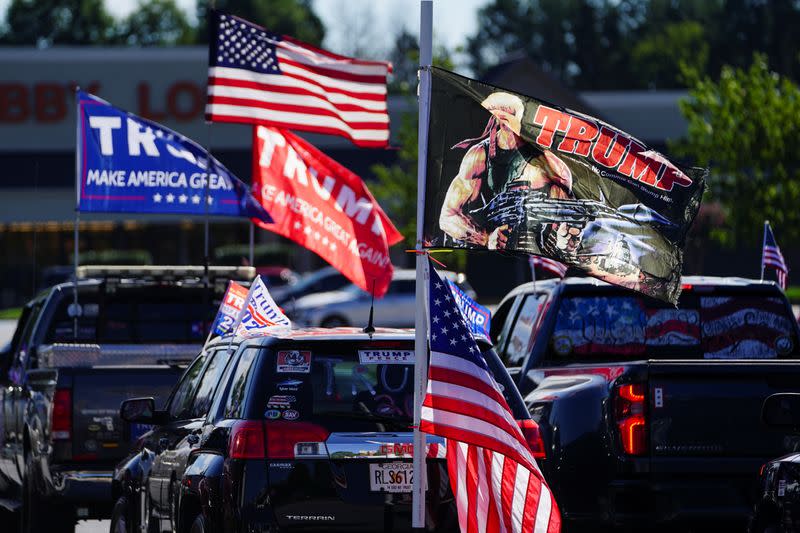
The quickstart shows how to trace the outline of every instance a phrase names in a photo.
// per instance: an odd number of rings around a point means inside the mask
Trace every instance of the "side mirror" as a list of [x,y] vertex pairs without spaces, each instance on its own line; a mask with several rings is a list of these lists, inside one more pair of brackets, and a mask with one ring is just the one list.
[[155,404],[155,400],[151,397],[145,398],[136,398],[124,400],[120,407],[120,417],[123,421],[131,423],[152,424],[163,424],[167,418],[166,412],[157,410]]
[[800,393],[778,393],[770,396],[763,402],[761,417],[763,422],[768,426],[774,428],[800,430]]
[[58,377],[58,370],[51,368],[44,368],[40,369],[32,369],[27,371],[27,385],[32,391],[42,392],[55,389]]

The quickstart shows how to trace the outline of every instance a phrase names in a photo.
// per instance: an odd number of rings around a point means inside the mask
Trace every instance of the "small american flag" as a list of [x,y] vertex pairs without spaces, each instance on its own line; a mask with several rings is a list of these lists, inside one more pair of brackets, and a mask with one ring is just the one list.
[[534,255],[529,257],[529,262],[534,280],[536,277],[536,269],[539,268],[547,272],[554,274],[555,276],[563,278],[568,270],[568,266],[566,264],[544,257]]
[[787,284],[788,268],[780,249],[776,241],[770,225],[766,220],[764,228],[764,236],[762,254],[762,280],[763,278],[763,272],[767,266],[775,269],[779,285],[785,290]]
[[446,455],[451,486],[456,500],[460,528],[463,533],[504,532],[560,532],[560,516],[556,504],[519,427],[448,288],[431,265],[429,301],[430,321],[430,362],[428,387],[422,410],[420,430],[446,438]]
[[206,116],[208,121],[259,124],[347,137],[356,145],[366,147],[386,147],[389,139],[389,120],[386,101],[386,78],[391,69],[391,63],[360,60],[332,54],[286,36],[271,33],[263,28],[235,16],[212,11],[209,18],[210,30],[208,86]]

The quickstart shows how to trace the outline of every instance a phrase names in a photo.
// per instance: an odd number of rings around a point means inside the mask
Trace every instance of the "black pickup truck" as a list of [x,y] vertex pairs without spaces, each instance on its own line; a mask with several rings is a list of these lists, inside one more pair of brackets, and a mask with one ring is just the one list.
[[[12,520],[3,523],[19,522],[21,531],[72,532],[78,519],[110,517],[113,504],[111,487],[113,466],[127,453],[131,443],[150,428],[124,425],[119,417],[119,405],[125,399],[145,395],[165,400],[183,368],[198,352],[228,279],[248,279],[253,277],[253,268],[212,268],[206,285],[203,267],[81,267],[78,284],[66,283],[47,289],[25,306],[9,348],[0,355],[0,508],[11,514]],[[73,305],[76,287],[78,292],[78,306]]]
[[595,280],[580,278],[524,284],[511,292],[500,304],[493,319],[493,336],[498,352],[511,370],[535,421],[539,423],[547,452],[542,466],[568,525],[644,526],[710,520],[744,524],[752,506],[760,467],[768,460],[798,448],[798,435],[764,427],[759,419],[763,401],[775,392],[800,392],[800,348],[797,325],[786,297],[774,283],[734,278],[686,278],[677,308]]

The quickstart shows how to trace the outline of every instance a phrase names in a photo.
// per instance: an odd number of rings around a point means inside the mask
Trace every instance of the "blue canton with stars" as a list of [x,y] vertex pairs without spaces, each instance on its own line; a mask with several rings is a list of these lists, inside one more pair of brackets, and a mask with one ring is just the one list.
[[485,361],[460,310],[457,305],[449,287],[440,277],[431,263],[430,268],[429,293],[429,331],[431,351],[444,353],[466,359],[487,370],[488,366]]
[[282,36],[269,32],[254,24],[233,16],[213,11],[211,29],[213,38],[209,50],[209,65],[214,66],[244,69],[265,74],[282,74],[276,52],[276,44],[282,40]]

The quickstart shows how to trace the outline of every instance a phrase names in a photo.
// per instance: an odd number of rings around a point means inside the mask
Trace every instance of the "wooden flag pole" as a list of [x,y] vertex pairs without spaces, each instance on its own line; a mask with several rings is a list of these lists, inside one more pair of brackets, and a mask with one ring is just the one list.
[[416,281],[414,405],[413,464],[412,507],[412,528],[423,529],[425,524],[426,450],[426,436],[420,429],[422,404],[427,387],[428,359],[427,304],[428,282],[429,276],[427,255],[420,253],[423,248],[423,234],[429,114],[432,54],[432,22],[433,0],[421,0],[420,23],[420,65],[419,76],[418,173],[416,248]]

